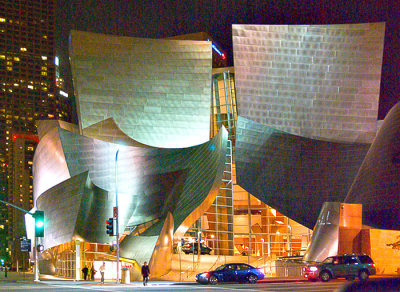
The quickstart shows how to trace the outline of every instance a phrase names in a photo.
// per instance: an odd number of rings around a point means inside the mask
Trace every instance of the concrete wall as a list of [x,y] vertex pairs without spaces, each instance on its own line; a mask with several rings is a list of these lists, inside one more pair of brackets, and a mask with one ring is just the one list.
[[371,247],[371,257],[374,261],[376,265],[378,274],[400,274],[400,231],[386,230],[370,229]]

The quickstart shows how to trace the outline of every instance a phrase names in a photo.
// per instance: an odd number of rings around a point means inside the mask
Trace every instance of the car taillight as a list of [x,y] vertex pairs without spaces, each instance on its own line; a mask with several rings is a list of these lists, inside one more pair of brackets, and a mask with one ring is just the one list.
[[376,266],[374,262],[372,265],[373,268],[376,268]]

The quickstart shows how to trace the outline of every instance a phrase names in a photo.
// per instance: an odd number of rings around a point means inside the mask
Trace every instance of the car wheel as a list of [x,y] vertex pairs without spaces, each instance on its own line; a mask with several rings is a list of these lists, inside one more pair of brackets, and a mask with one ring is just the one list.
[[362,270],[361,272],[360,270],[359,277],[360,281],[366,281],[369,277],[368,273],[364,270]]
[[215,276],[211,276],[208,281],[210,283],[208,284],[215,285],[218,283],[218,278]]
[[326,271],[322,271],[320,274],[320,277],[321,281],[326,282],[330,280],[331,279],[331,275],[330,273]]
[[256,276],[252,274],[248,276],[248,282],[252,284],[255,284],[256,283],[258,279],[257,276]]

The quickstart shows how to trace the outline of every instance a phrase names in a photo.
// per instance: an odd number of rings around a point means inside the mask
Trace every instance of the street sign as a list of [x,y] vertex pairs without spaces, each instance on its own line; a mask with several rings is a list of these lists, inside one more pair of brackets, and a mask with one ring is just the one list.
[[118,216],[118,207],[113,207],[113,218],[117,218]]
[[30,252],[31,250],[31,239],[21,239],[21,252]]

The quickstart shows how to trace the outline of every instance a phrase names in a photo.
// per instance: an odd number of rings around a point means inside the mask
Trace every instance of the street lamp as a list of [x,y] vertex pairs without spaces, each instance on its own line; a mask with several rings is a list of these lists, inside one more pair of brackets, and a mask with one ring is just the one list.
[[264,238],[261,238],[262,250],[263,266],[263,271],[265,275],[265,261],[264,246]]
[[116,239],[117,251],[116,249],[117,255],[117,276],[116,283],[118,284],[120,283],[119,270],[119,223],[118,201],[118,181],[117,177],[118,173],[118,166],[117,164],[118,160],[119,148],[116,152],[115,161],[115,190],[116,196],[115,194],[116,202],[116,206],[114,210],[114,214],[116,226]]

